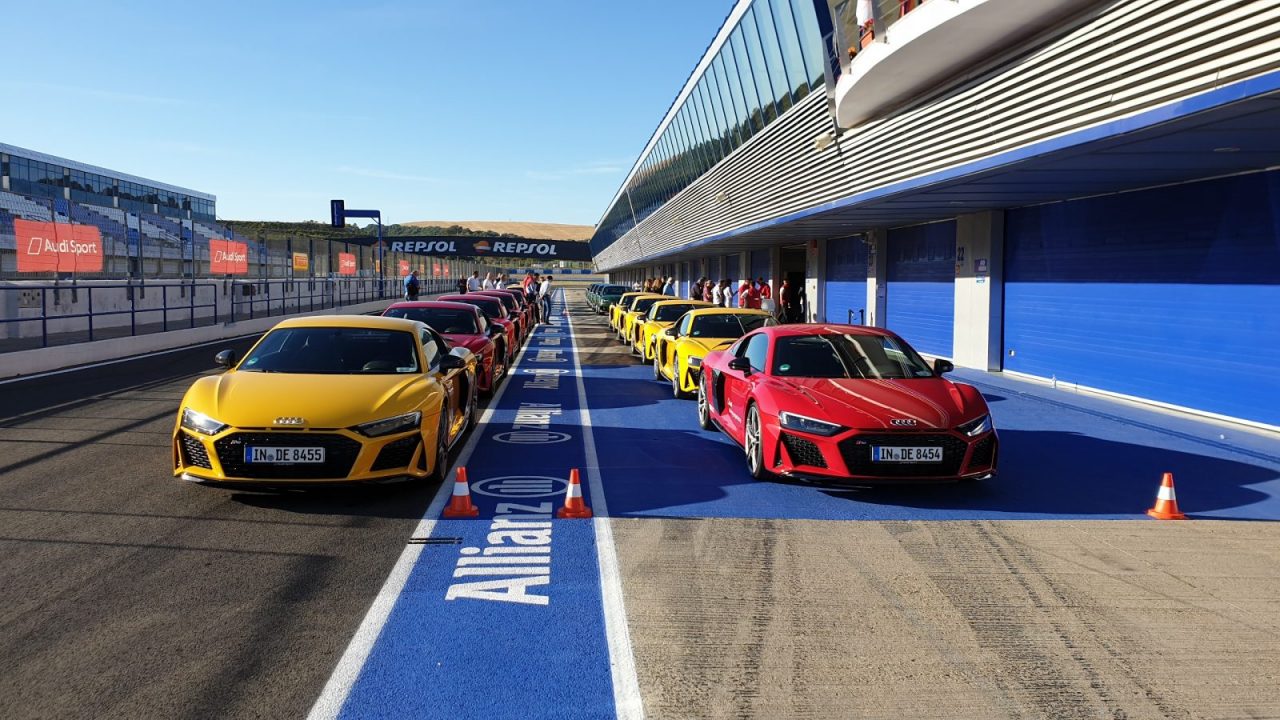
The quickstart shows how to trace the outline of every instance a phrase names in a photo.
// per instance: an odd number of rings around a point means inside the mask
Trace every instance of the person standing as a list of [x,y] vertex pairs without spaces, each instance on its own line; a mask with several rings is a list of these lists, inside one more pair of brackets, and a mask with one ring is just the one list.
[[666,280],[662,292],[663,295],[672,296],[673,298],[676,294],[675,289],[675,279],[672,275],[666,278]]
[[467,290],[470,292],[476,292],[482,289],[482,281],[479,276],[479,271],[473,271],[472,276],[467,281]]
[[782,320],[786,323],[792,323],[797,322],[800,315],[799,295],[789,279],[784,279],[779,293],[780,297],[782,313]]
[[404,296],[407,301],[417,301],[420,290],[420,284],[417,270],[413,270],[404,278]]
[[496,285],[494,281],[494,277],[492,272],[487,272],[484,279],[482,283],[482,289],[489,290],[496,289]]
[[539,297],[542,315],[540,322],[548,322],[551,315],[551,302],[552,284],[553,276],[549,274],[544,277],[539,288]]
[[722,306],[724,298],[723,289],[723,285],[724,281],[719,281],[721,282],[714,283],[711,291],[710,302],[717,306]]
[[757,293],[760,300],[760,307],[763,309],[772,313],[776,309],[773,301],[771,288],[762,275],[757,281]]

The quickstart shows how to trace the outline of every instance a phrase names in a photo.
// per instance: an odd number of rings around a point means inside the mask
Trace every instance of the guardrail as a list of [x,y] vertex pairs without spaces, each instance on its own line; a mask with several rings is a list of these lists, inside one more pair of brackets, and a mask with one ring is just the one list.
[[[50,324],[56,324],[63,334],[85,333],[87,342],[99,339],[110,329],[121,331],[125,323],[102,322],[107,319],[128,316],[128,335],[138,335],[140,317],[143,325],[159,325],[158,331],[218,323],[217,282],[153,282],[121,284],[116,283],[28,284],[17,286],[0,286],[0,306],[6,309],[4,317],[0,317],[1,339],[17,336],[26,340],[22,345],[48,347],[50,343]],[[117,297],[114,309],[102,308],[102,295],[108,292],[118,296],[123,290],[127,307],[121,307]],[[39,344],[35,345],[34,338],[13,330],[21,325],[40,323]],[[160,292],[160,304],[144,303],[147,292]],[[187,321],[179,323],[169,318],[173,312],[184,313]],[[202,289],[207,289],[209,300],[196,302]],[[84,326],[82,331],[63,329],[69,326]],[[16,316],[10,316],[9,307],[17,308]],[[95,290],[100,301],[95,307]],[[159,322],[151,321],[157,313]],[[125,333],[115,332],[116,337]]]
[[856,311],[858,315],[858,322],[853,321],[855,312],[853,309],[848,309],[848,317],[847,324],[852,325],[865,325],[865,309],[859,309]]

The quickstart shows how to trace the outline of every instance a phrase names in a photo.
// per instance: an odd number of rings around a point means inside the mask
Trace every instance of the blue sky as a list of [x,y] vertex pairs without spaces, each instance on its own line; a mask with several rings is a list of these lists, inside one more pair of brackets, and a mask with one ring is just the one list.
[[428,219],[481,219],[594,224],[732,5],[731,0],[399,0],[394,2],[227,0],[211,3],[155,2],[102,3],[65,0],[54,14],[44,2],[8,2],[3,12],[8,70],[0,76],[0,141],[215,194],[222,219],[327,220],[329,198],[346,198],[349,207],[380,207],[387,223]]

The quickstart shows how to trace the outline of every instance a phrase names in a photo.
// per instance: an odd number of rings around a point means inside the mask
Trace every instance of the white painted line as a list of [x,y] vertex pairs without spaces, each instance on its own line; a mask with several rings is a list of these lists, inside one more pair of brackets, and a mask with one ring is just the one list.
[[[339,715],[418,559],[425,546],[421,544],[407,544],[374,600],[320,695],[308,714],[309,720],[329,720]],[[465,465],[469,460],[508,387],[516,381],[516,371],[525,359],[529,344],[525,343],[505,381],[492,398],[454,464],[454,468]],[[446,477],[411,536],[420,538],[430,536],[455,484]]]
[[583,429],[584,450],[587,476],[593,509],[603,610],[617,717],[627,720],[641,720],[644,716],[643,700],[640,692],[626,614],[618,560],[604,493],[585,389],[584,378],[571,316],[567,311],[567,302],[565,315],[569,328],[580,407],[580,423]]

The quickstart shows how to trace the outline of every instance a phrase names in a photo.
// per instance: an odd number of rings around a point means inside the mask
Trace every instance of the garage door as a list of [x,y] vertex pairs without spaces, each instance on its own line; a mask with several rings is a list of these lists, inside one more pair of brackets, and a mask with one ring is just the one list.
[[894,229],[888,232],[887,261],[886,326],[901,336],[920,352],[950,358],[953,353],[955,250],[955,221]]
[[826,322],[864,324],[866,314],[867,271],[868,253],[866,244],[862,240],[862,236],[827,241],[826,247],[825,282],[823,294],[824,303],[824,318]]
[[752,280],[762,277],[768,282],[772,282],[769,266],[769,261],[770,251],[767,249],[751,251],[750,256],[750,276]]
[[1280,338],[1280,174],[1274,172],[1010,211],[1006,216],[1005,369],[1280,426],[1280,381],[1275,354]]

